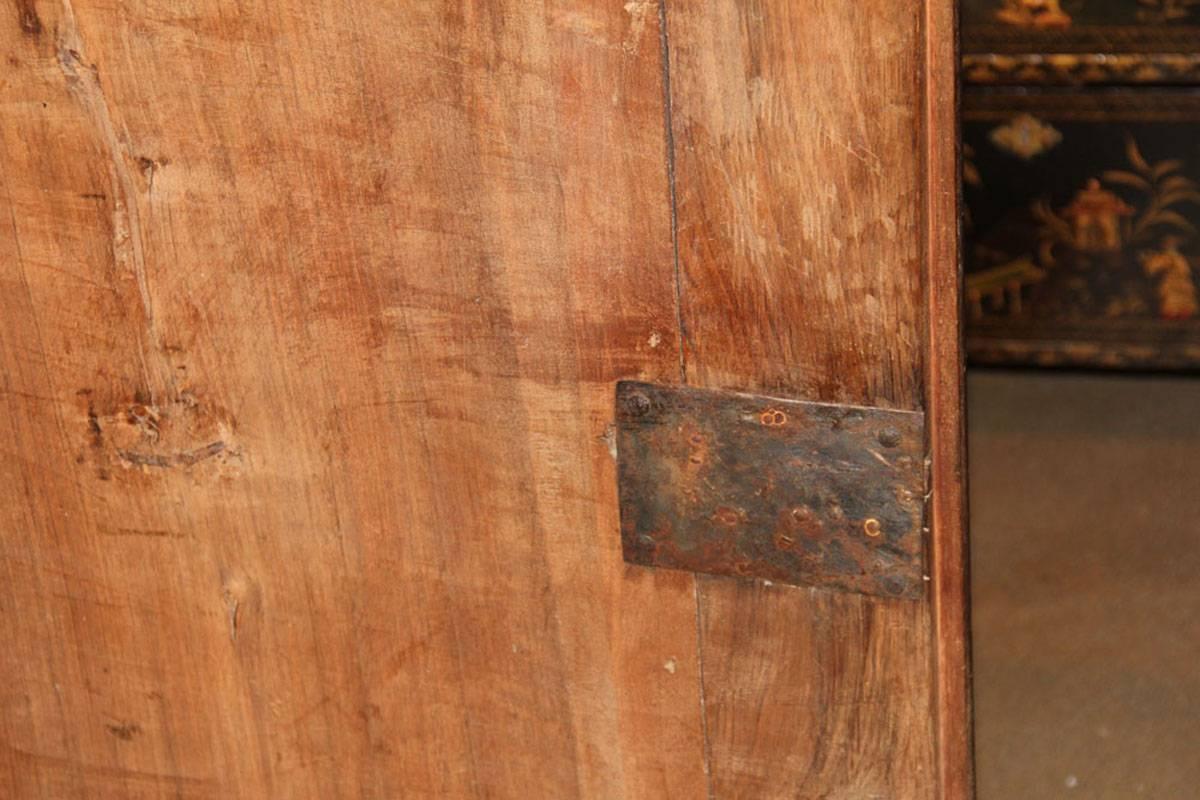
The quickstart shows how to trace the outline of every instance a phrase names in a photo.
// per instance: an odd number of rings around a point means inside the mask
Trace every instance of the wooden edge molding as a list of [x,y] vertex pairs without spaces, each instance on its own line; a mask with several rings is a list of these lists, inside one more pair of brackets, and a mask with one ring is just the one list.
[[930,465],[928,506],[932,628],[934,640],[935,684],[933,696],[936,743],[938,796],[943,800],[966,800],[973,796],[972,726],[970,692],[965,450],[959,208],[958,79],[956,0],[926,0],[924,22],[925,130],[925,272],[927,349],[925,371],[927,451]]

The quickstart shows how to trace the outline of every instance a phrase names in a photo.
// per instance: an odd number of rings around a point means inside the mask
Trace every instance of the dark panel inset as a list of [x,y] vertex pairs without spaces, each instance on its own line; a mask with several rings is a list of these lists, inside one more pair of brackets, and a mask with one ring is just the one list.
[[969,92],[964,98],[964,197],[966,209],[965,279],[968,355],[978,363],[1065,364],[1120,367],[1193,368],[1200,365],[1200,303],[1194,274],[1200,258],[1200,94],[1190,91],[1002,91]]
[[1193,0],[963,0],[961,7],[963,50],[968,53],[991,52],[1073,53],[1187,52],[1193,49],[1200,33],[1200,5]]

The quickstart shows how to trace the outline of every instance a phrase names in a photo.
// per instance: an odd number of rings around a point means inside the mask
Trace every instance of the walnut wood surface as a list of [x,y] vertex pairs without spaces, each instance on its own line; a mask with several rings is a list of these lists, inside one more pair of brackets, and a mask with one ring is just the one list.
[[681,292],[689,377],[706,385],[789,393],[804,399],[918,408],[922,400],[921,262],[923,184],[921,172],[921,7],[878,1],[848,4],[833,0],[700,3],[670,3],[668,12]]
[[926,395],[925,260],[930,219],[954,210],[930,201],[925,148],[948,117],[924,114],[926,49],[947,47],[953,32],[917,6],[884,2],[669,2],[665,11],[653,2],[440,3],[15,0],[0,22],[0,616],[0,796],[17,798],[508,797],[931,797],[935,792],[934,655],[929,602],[882,601],[649,570],[621,562],[612,440],[612,384],[619,379],[677,382],[684,353],[689,383],[915,409]]
[[[684,359],[688,381],[704,386],[771,392],[802,398],[923,409],[930,335],[955,337],[953,240],[944,227],[932,243],[930,230],[954,205],[930,200],[930,191],[953,192],[956,182],[934,137],[947,137],[953,162],[953,92],[936,113],[926,114],[924,92],[953,87],[921,80],[931,47],[941,69],[953,60],[952,13],[908,4],[762,1],[750,3],[672,2],[667,17]],[[721,797],[932,797],[939,790],[933,709],[946,707],[930,667],[935,658],[930,601],[896,602],[705,578],[701,579],[701,651],[714,795]],[[932,280],[954,299],[939,306],[940,328],[926,330],[923,285]],[[945,797],[965,796],[966,786],[948,779]],[[925,173],[929,147],[939,158],[936,175]],[[943,260],[935,280],[923,267],[930,258]],[[961,527],[947,518],[946,537],[961,536]],[[957,412],[939,402],[939,412],[957,420]],[[955,352],[943,346],[937,356],[953,360]]]
[[449,4],[164,2],[138,6],[30,1],[0,16],[3,190],[0,194],[0,437],[0,582],[0,795],[11,798],[292,797],[697,797],[704,793],[693,587],[689,575],[627,568],[620,560],[614,464],[606,439],[613,381],[629,376],[673,381],[678,374],[657,10],[651,5],[592,2],[546,12],[523,3]]

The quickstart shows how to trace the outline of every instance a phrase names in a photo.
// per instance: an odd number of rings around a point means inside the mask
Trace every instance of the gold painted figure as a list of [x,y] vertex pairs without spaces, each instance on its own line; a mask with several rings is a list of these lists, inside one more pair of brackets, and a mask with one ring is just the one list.
[[1191,267],[1185,255],[1179,252],[1180,238],[1173,236],[1168,236],[1163,240],[1163,250],[1144,253],[1141,258],[1143,269],[1151,277],[1158,277],[1159,311],[1160,316],[1165,319],[1187,319],[1192,317],[1199,311]]
[[1020,27],[1035,28],[1068,28],[1071,23],[1071,17],[1061,9],[1060,0],[1003,0],[1002,8],[997,11],[995,16],[999,21]]

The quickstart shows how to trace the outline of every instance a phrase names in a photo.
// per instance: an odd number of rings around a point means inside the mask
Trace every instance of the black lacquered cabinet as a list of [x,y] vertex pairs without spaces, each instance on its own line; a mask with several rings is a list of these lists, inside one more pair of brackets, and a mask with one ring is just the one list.
[[1200,304],[1196,272],[1200,253],[1200,0],[963,0],[964,279],[968,355],[975,363],[1060,365],[1187,369],[1200,366]]

